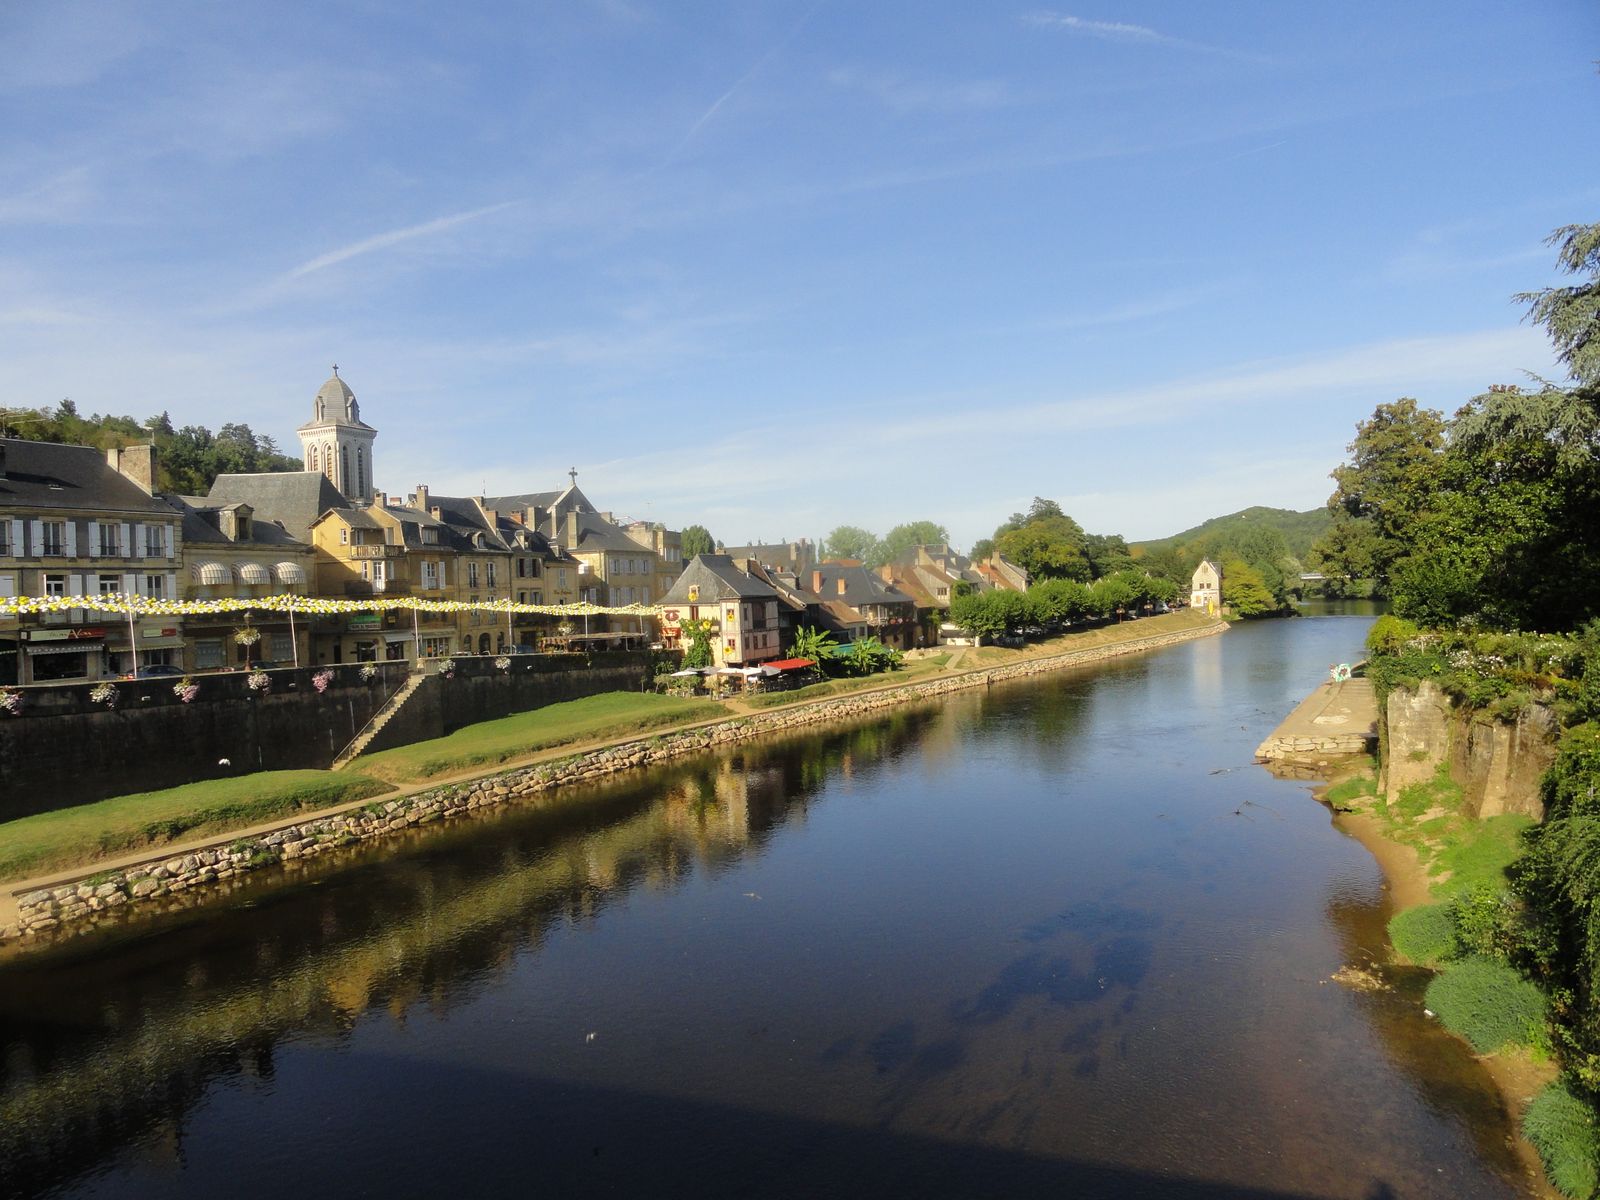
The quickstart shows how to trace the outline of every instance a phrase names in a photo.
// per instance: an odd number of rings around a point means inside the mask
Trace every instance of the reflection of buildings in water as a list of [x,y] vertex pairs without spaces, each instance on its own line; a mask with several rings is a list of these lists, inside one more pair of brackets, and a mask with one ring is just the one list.
[[53,955],[10,963],[0,980],[0,1195],[36,1192],[89,1169],[133,1140],[177,1157],[177,1137],[151,1137],[153,1131],[177,1128],[215,1079],[268,1072],[276,1040],[309,1029],[341,1038],[360,1015],[380,1009],[402,1023],[420,1003],[439,1014],[467,1001],[539,946],[553,926],[591,921],[636,885],[670,889],[699,869],[713,872],[735,864],[789,821],[804,817],[808,801],[848,766],[859,770],[919,738],[933,719],[929,710],[817,734],[763,743],[633,778],[549,810],[502,810],[470,825],[437,827],[406,847],[434,850],[423,855],[365,853],[342,877],[333,861],[281,882],[256,884],[259,895],[294,888],[277,903],[184,920],[156,936],[110,946],[86,938]]

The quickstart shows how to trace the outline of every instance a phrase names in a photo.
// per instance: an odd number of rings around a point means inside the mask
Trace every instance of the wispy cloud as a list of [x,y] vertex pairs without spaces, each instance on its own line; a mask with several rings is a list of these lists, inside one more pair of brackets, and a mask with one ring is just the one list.
[[355,258],[418,239],[435,235],[520,204],[521,200],[510,200],[378,234],[325,253],[298,265],[282,277],[283,282],[295,280]]
[[869,71],[856,68],[839,68],[829,73],[828,82],[835,88],[864,92],[898,113],[945,113],[991,111],[1013,106],[1021,101],[1013,86],[1002,80],[933,81],[912,79],[898,73]]
[[1143,25],[1088,19],[1073,15],[1041,10],[1023,15],[1023,23],[1034,27],[1098,40],[1166,47],[1235,58],[1247,61],[1266,61],[1264,57],[1228,47],[1172,36]]

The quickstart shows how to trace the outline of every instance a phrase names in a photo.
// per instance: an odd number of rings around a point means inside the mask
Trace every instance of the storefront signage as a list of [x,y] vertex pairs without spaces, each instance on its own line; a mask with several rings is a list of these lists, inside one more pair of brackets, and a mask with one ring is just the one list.
[[375,613],[365,613],[351,614],[347,619],[347,630],[352,631],[371,631],[381,629],[383,624],[383,614]]
[[28,630],[23,632],[23,639],[36,642],[95,640],[103,639],[107,631],[101,627],[85,627]]

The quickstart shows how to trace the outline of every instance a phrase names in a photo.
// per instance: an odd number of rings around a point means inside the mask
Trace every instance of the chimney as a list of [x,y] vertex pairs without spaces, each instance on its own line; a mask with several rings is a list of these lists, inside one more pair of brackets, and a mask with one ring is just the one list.
[[563,545],[569,549],[577,547],[580,534],[578,513],[574,510],[566,513],[566,536]]
[[374,504],[380,508],[386,508],[388,504],[388,498],[386,493],[382,491],[376,491],[374,495]]
[[811,578],[811,591],[821,596],[823,588],[823,573],[819,570],[813,570]]
[[417,485],[413,506],[424,513],[430,513],[430,497],[428,485]]
[[155,446],[150,444],[142,444],[127,447],[123,449],[107,449],[106,454],[107,464],[114,470],[137,485],[148,494],[155,494],[157,467],[157,454]]
[[837,581],[837,592],[841,597],[845,595],[847,588],[847,583],[845,578],[841,576]]

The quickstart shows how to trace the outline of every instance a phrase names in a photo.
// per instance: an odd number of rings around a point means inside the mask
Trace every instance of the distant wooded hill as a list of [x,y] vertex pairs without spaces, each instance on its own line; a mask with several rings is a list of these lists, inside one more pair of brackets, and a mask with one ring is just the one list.
[[1256,506],[1230,514],[1209,519],[1202,524],[1165,538],[1129,543],[1130,550],[1136,557],[1167,550],[1231,545],[1251,540],[1250,536],[1264,529],[1276,530],[1290,554],[1303,561],[1312,545],[1331,527],[1332,516],[1325,507],[1302,512],[1261,506]]

